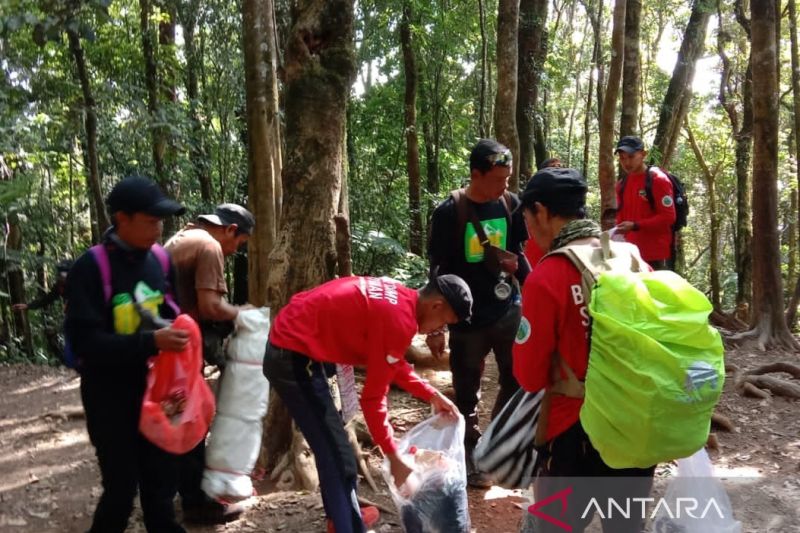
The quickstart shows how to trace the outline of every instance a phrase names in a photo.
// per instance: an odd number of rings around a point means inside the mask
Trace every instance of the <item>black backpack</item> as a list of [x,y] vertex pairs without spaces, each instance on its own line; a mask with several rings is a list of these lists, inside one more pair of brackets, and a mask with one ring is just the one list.
[[[689,210],[689,205],[685,186],[677,176],[663,169],[660,170],[667,176],[672,184],[673,194],[673,198],[676,214],[676,220],[672,227],[673,232],[677,232],[687,226]],[[651,208],[655,211],[655,199],[653,193],[653,179],[651,171],[652,166],[647,166],[646,171],[645,188],[646,197]],[[627,177],[622,180],[620,188],[618,211],[621,211]]]

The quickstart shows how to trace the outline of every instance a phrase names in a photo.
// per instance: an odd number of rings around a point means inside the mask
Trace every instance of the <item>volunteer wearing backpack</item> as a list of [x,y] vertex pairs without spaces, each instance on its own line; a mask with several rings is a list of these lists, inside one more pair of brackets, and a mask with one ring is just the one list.
[[468,319],[472,308],[472,296],[466,283],[456,276],[446,275],[435,278],[419,291],[412,290],[391,279],[353,276],[334,280],[313,289],[296,294],[278,314],[272,324],[263,366],[264,374],[283,401],[314,453],[325,510],[329,520],[328,530],[338,533],[362,532],[378,518],[376,508],[365,508],[363,520],[356,497],[357,465],[340,416],[331,397],[327,378],[335,373],[334,363],[366,367],[366,377],[360,399],[361,408],[370,433],[389,461],[391,473],[397,485],[401,485],[412,471],[398,454],[388,416],[386,396],[392,383],[432,405],[435,411],[458,415],[453,403],[417,375],[403,357],[416,332],[428,333],[445,325]]
[[[589,316],[581,287],[581,274],[565,256],[556,255],[544,258],[528,278],[523,288],[523,315],[514,348],[514,374],[523,389],[534,392],[553,386],[550,376],[553,371],[553,356],[557,353],[577,379],[583,381],[587,373],[589,350]],[[617,470],[606,465],[590,442],[579,421],[582,398],[553,393],[548,407],[543,403],[537,439],[539,446],[534,486],[537,502],[573,485],[581,497],[579,484],[558,478],[597,477],[625,477],[645,478],[639,495],[647,495],[654,468]],[[599,244],[600,227],[586,218],[586,180],[577,170],[566,168],[549,168],[537,172],[529,181],[521,197],[522,209],[529,232],[543,250],[552,251],[568,244]],[[584,505],[575,506],[570,495],[569,522],[573,532],[581,532],[592,519],[593,513],[580,520]],[[604,520],[603,527],[606,533],[639,533],[642,525],[635,520],[617,522]],[[560,527],[538,519],[536,533],[564,531]],[[562,366],[556,373],[561,374],[557,381],[568,380],[566,370]],[[560,512],[556,509],[548,514],[558,517]],[[563,390],[570,395],[575,391]]]
[[[177,273],[177,291],[183,312],[187,313],[197,321],[202,332],[204,358],[208,363],[223,366],[224,360],[221,345],[224,338],[233,331],[233,325],[240,308],[227,302],[225,297],[228,292],[224,274],[224,258],[233,254],[247,241],[254,227],[254,217],[247,209],[235,204],[221,204],[210,214],[197,216],[197,223],[191,223],[170,238],[165,247],[172,257]],[[180,491],[184,518],[187,522],[208,524],[223,523],[237,518],[241,513],[239,509],[219,502],[207,496],[201,488],[202,479],[205,465],[205,439],[196,448],[184,456],[181,473]]]
[[[617,196],[616,231],[624,235],[626,240],[639,248],[641,256],[654,270],[672,269],[673,251],[673,225],[676,220],[676,213],[673,186],[668,176],[658,167],[648,167],[645,162],[647,152],[641,139],[633,136],[625,136],[620,139],[615,150],[621,168],[626,175],[616,186]],[[646,186],[648,169],[652,179],[652,197],[649,198]]]
[[[505,146],[491,139],[482,139],[473,147],[470,157],[470,182],[466,189],[455,191],[436,208],[432,216],[428,253],[432,272],[458,275],[469,285],[475,300],[474,311],[470,322],[461,321],[449,328],[450,363],[456,404],[466,420],[465,444],[467,455],[467,472],[469,485],[485,488],[492,485],[489,477],[478,471],[472,459],[472,452],[481,434],[478,424],[477,406],[480,398],[480,386],[486,357],[490,351],[494,353],[499,372],[499,391],[491,413],[494,417],[519,388],[512,371],[511,352],[520,317],[519,290],[512,276],[521,284],[531,269],[522,252],[522,246],[528,237],[521,214],[515,211],[519,203],[517,196],[506,190],[512,170],[511,152]],[[428,335],[427,343],[434,355],[438,356],[443,352],[445,343],[443,330]],[[486,251],[490,245],[500,249],[502,254],[493,263]],[[478,220],[487,240],[484,244],[472,220]]]
[[138,489],[147,531],[155,533],[184,532],[175,520],[173,502],[178,480],[178,456],[163,451],[145,439],[137,429],[146,386],[147,360],[161,350],[177,352],[184,349],[189,337],[188,332],[167,327],[153,331],[139,331],[140,318],[133,301],[165,318],[175,318],[175,313],[164,297],[172,283],[159,260],[151,248],[161,236],[163,218],[183,213],[184,207],[165,197],[155,183],[144,177],[128,177],[116,184],[107,197],[107,204],[113,223],[102,242],[110,269],[110,299],[104,293],[104,281],[108,282],[93,252],[86,252],[78,258],[69,274],[65,330],[79,363],[81,394],[89,437],[96,450],[102,481],[103,492],[97,505],[90,531],[96,533],[122,533],[126,528]]

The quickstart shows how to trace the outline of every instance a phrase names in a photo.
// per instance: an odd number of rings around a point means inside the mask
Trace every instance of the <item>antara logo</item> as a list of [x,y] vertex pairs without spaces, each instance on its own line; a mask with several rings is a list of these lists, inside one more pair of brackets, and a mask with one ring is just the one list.
[[569,487],[558,492],[543,500],[536,502],[528,507],[528,512],[539,518],[548,522],[568,532],[572,532],[572,527],[568,524],[552,516],[546,514],[539,510],[542,507],[544,507],[557,500],[561,500],[561,511],[560,516],[565,516],[567,509],[567,498],[573,491],[573,487]]

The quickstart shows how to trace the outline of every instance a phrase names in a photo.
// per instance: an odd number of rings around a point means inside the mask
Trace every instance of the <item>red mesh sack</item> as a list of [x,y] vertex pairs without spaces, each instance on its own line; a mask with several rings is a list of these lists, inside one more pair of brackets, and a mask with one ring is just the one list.
[[183,313],[173,322],[172,328],[187,330],[190,337],[185,349],[180,352],[160,352],[148,361],[147,387],[144,396],[139,424],[139,430],[150,442],[171,453],[182,454],[191,450],[206,436],[215,411],[215,399],[201,372],[202,358],[202,340],[198,324],[189,316]]

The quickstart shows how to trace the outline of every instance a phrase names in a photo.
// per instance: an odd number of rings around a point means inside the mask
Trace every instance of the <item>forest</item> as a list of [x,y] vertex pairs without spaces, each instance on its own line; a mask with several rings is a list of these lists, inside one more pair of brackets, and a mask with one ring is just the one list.
[[[260,221],[248,255],[236,259],[234,300],[280,305],[289,293],[331,277],[335,213],[348,220],[353,273],[384,274],[417,284],[425,278],[427,221],[434,205],[466,182],[468,150],[479,137],[494,137],[512,148],[515,163],[511,189],[516,190],[545,158],[557,156],[589,178],[592,217],[615,201],[613,143],[624,134],[641,135],[650,149],[650,158],[685,181],[691,208],[689,223],[680,238],[679,271],[709,296],[725,325],[754,326],[761,344],[790,345],[798,298],[798,136],[800,93],[795,4],[716,0],[642,2],[638,1],[538,0],[298,2],[256,0],[234,3],[209,1],[11,0],[0,11],[0,129],[0,210],[4,219],[0,305],[0,361],[53,361],[52,331],[61,311],[55,305],[41,313],[14,312],[11,306],[49,290],[57,261],[77,257],[110,225],[102,199],[116,180],[131,173],[151,176],[188,207],[187,219],[225,200],[251,206]],[[281,283],[288,264],[305,264],[307,272]],[[761,43],[753,10],[769,8]],[[308,217],[322,224],[306,236]],[[165,227],[167,238],[183,221]]]

